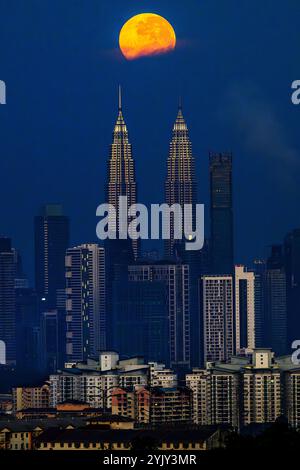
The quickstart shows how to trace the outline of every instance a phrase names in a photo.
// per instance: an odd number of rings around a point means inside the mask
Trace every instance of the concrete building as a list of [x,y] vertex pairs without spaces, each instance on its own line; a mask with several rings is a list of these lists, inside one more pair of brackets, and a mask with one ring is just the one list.
[[191,392],[188,388],[182,387],[164,388],[160,387],[148,388],[137,387],[136,389],[127,389],[117,388],[113,391],[112,402],[112,413],[118,415],[130,417],[138,423],[157,425],[168,423],[191,423],[192,418],[191,409]]
[[145,387],[152,383],[161,385],[174,384],[177,379],[172,371],[164,368],[164,365],[155,363],[145,364],[142,358],[131,358],[124,360],[119,360],[118,353],[113,352],[102,352],[99,357],[99,361],[91,359],[83,363],[71,364],[66,364],[67,366],[63,371],[50,375],[50,406],[55,407],[60,403],[71,400],[77,400],[88,404],[93,407],[97,408],[110,409],[112,405],[111,400],[112,393],[115,388],[134,389],[141,387]]
[[273,355],[271,350],[262,350],[254,350],[252,363],[246,366],[243,371],[243,404],[242,419],[243,425],[254,423],[274,422],[282,413],[282,399],[283,393],[281,381],[281,372],[279,367],[273,360]]
[[[224,442],[227,432],[213,427],[209,427],[189,430],[188,434],[185,429],[173,428],[162,430],[125,430],[121,429],[113,430],[106,430],[86,428],[76,429],[48,430],[44,432],[35,439],[35,450],[42,451],[75,451],[80,450],[120,452],[130,451],[136,441],[140,439],[144,442],[154,443],[158,451],[172,451],[173,461],[178,453],[178,463],[189,463],[195,463],[195,456],[186,454],[182,457],[179,452],[198,451],[205,451],[224,447]],[[109,460],[110,456],[105,458]]]
[[239,406],[240,402],[239,391],[239,379],[238,372],[233,364],[228,365],[227,367],[223,364],[216,364],[208,363],[207,368],[203,370],[199,369],[194,369],[192,373],[186,375],[186,385],[193,391],[193,422],[198,425],[225,424],[235,427],[239,427]]
[[48,384],[44,384],[40,386],[30,387],[19,387],[13,388],[13,408],[14,412],[16,412],[24,409],[33,408],[40,409],[44,408],[48,408],[50,404],[50,390]]

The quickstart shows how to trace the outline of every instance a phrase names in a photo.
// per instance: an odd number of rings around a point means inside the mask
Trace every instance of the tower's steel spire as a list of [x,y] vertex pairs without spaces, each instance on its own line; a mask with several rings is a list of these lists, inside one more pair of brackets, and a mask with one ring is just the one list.
[[122,89],[120,84],[119,86],[119,92],[118,97],[119,107],[119,111],[122,111]]

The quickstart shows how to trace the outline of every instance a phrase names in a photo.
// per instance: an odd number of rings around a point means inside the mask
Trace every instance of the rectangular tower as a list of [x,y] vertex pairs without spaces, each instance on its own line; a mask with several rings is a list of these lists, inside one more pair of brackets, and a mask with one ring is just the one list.
[[235,267],[235,317],[236,339],[236,350],[237,354],[247,352],[251,352],[255,347],[255,274],[247,270],[244,266],[239,265]]
[[212,270],[214,274],[228,274],[232,273],[234,260],[233,249],[233,220],[232,187],[232,154],[210,154],[209,158],[210,170],[210,207],[211,229]]
[[284,268],[283,247],[279,245],[272,246],[271,254],[267,261],[267,267],[265,273],[265,308],[266,322],[265,326],[266,332],[266,339],[267,347],[271,347],[277,356],[283,355],[287,353],[287,318],[286,279],[286,273]]
[[0,336],[1,346],[5,345],[4,357],[2,357],[2,363],[5,356],[5,362],[8,364],[16,364],[16,310],[15,287],[16,265],[16,259],[15,252],[11,246],[11,240],[8,238],[0,238]]
[[66,251],[69,245],[69,221],[68,217],[64,216],[62,206],[58,204],[48,204],[43,206],[39,215],[35,217],[34,224],[35,246],[35,284],[40,304],[40,310],[56,309],[56,303],[57,289],[64,289],[65,277],[64,261]]

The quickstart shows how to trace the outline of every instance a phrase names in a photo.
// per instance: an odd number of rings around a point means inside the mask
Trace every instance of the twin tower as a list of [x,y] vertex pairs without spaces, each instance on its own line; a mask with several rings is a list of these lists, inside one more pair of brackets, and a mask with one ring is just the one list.
[[[195,207],[197,196],[194,159],[192,153],[192,145],[189,138],[188,128],[183,116],[181,104],[180,103],[176,120],[173,127],[173,131],[167,163],[167,172],[165,184],[165,201],[170,207],[174,204],[178,204],[183,208],[185,204],[191,204]],[[129,140],[127,127],[123,116],[122,103],[121,87],[119,87],[119,98],[118,115],[113,134],[113,139],[110,150],[110,155],[108,163],[108,175],[106,187],[106,201],[117,209],[120,196],[127,196],[128,207],[138,202],[136,177],[135,172],[135,165],[132,153],[132,148]],[[174,228],[172,219],[171,217],[170,235],[170,239],[165,241],[165,258],[172,258],[176,256],[177,247],[179,246],[178,241],[174,239]],[[137,240],[132,240],[132,246],[135,259],[139,257],[139,244]]]

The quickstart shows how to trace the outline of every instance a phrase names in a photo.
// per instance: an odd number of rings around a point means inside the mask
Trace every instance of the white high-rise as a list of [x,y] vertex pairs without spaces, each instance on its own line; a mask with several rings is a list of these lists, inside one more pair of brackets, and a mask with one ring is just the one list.
[[213,361],[227,361],[234,353],[234,342],[233,287],[233,278],[229,275],[220,276],[216,275],[206,275],[202,277],[201,286],[203,321],[204,362]]

